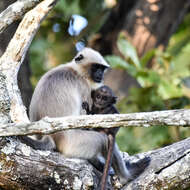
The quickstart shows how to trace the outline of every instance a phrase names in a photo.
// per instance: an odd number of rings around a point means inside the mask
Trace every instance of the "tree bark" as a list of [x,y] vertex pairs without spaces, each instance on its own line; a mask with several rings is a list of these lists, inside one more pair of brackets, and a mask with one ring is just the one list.
[[[27,116],[25,107],[23,106],[22,101],[20,96],[20,92],[17,85],[17,75],[21,65],[25,57],[27,51],[34,36],[39,28],[42,21],[46,16],[50,10],[54,7],[56,0],[44,0],[32,10],[26,13],[17,30],[10,42],[4,54],[0,57],[1,74],[4,81],[6,87],[1,89],[7,93],[7,97],[10,101],[10,105],[9,109],[6,109],[5,112],[8,112],[13,122],[28,122],[29,120]],[[7,9],[10,11],[12,10]],[[3,111],[3,106],[2,109]]]
[[148,50],[161,45],[165,47],[168,43],[170,37],[176,30],[183,19],[188,10],[190,6],[190,2],[186,0],[176,0],[174,4],[172,0],[165,0],[167,1],[159,0],[130,0],[126,1],[124,0],[120,0],[117,6],[111,12],[106,22],[100,31],[100,38],[97,39],[97,43],[93,44],[102,54],[109,54],[117,52],[116,44],[116,40],[119,32],[125,31],[128,37],[128,38],[137,49],[140,56],[144,54]]
[[[7,9],[6,10],[1,12],[0,17],[0,33],[2,33],[9,25],[15,21],[20,20],[26,12],[32,8],[40,2],[42,0],[16,0],[11,0],[13,1],[8,0],[8,4],[9,3],[11,2],[12,3]],[[3,3],[2,3],[1,5],[7,5]],[[12,2],[16,2],[14,3],[13,3]]]
[[[20,189],[25,190],[45,190],[50,188],[55,190],[66,189],[81,190],[90,189],[97,189],[100,180],[101,174],[86,161],[78,159],[69,159],[58,153],[47,151],[36,151],[25,145],[15,138],[4,138],[0,138],[0,188],[7,190]],[[190,187],[190,170],[189,166],[190,162],[190,138],[166,147],[145,153],[143,153],[129,157],[127,153],[123,153],[123,159],[134,163],[145,156],[150,157],[151,161],[149,166],[140,176],[124,187],[125,190],[148,190],[153,189],[158,190],[163,189],[170,190],[179,189],[181,190]],[[121,185],[117,180],[116,175],[111,179],[112,185],[108,184],[114,189],[121,189]]]
[[[23,64],[22,64],[18,74],[18,85],[21,92],[22,101],[28,110],[30,102],[32,95],[32,86],[30,80],[31,73],[29,64],[29,60],[28,55],[27,55],[24,60]],[[9,24],[12,22],[14,23],[11,24],[11,25],[4,27],[4,32],[0,33],[0,56],[2,55],[11,39],[13,36],[18,26],[19,22],[19,20],[24,13],[23,10],[21,15],[21,11],[15,18],[12,18],[12,21],[10,21],[11,18],[7,16],[9,20]],[[2,0],[1,4],[0,5],[0,12],[4,10],[11,4],[15,2],[15,0]],[[12,13],[13,14],[8,14],[16,16]],[[13,7],[13,6],[14,5],[10,6]],[[20,17],[18,16],[19,14],[20,16]],[[0,19],[1,21],[2,19],[2,18]],[[18,20],[16,21],[14,20]],[[28,8],[27,9],[28,11]]]
[[162,46],[163,48],[167,46],[170,37],[177,29],[179,25],[182,21],[184,17],[190,6],[190,2],[186,0],[176,0],[174,4],[172,0],[165,0],[167,1],[159,0],[142,0],[137,2],[133,9],[125,19],[124,23],[123,28],[127,32],[128,36],[132,43],[137,49],[139,56],[142,56],[146,52],[151,49],[155,47]]
[[[187,139],[176,143],[175,143],[169,146],[145,153],[140,154],[139,153],[137,157],[142,156],[150,156],[151,160],[150,166],[147,169],[144,173],[131,183],[124,189],[129,190],[134,190],[138,189],[139,190],[143,189],[144,190],[148,190],[152,189],[157,190],[163,189],[170,190],[175,190],[179,189],[181,190],[186,189],[190,187],[190,170],[189,166],[190,162],[190,138]],[[134,158],[135,157],[130,158],[133,160]]]
[[62,155],[58,153],[47,151],[35,151],[31,148],[21,143],[14,138],[1,138],[0,145],[0,189],[10,190],[17,189],[27,190],[31,189],[36,190],[46,190],[51,189],[55,190],[66,189],[87,189],[93,186],[96,187],[97,181],[98,179],[92,166],[88,162],[84,160],[74,159],[67,159]]
[[51,118],[45,117],[38,121],[29,123],[28,122],[18,123],[14,123],[2,124],[0,127],[0,136],[26,135],[39,134],[49,134],[57,132],[64,130],[73,129],[103,128],[122,127],[132,127],[136,126],[140,127],[161,126],[181,126],[186,127],[190,126],[190,110],[172,110],[168,111],[159,111],[139,113],[123,114],[88,115],[73,116],[69,116],[60,118]]

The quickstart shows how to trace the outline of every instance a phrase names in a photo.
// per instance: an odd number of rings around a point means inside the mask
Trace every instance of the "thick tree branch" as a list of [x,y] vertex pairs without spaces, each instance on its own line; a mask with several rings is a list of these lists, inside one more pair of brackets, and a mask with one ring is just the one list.
[[124,114],[102,115],[91,115],[75,116],[71,116],[59,118],[50,118],[46,117],[37,122],[27,123],[17,123],[5,124],[0,126],[0,136],[7,136],[33,134],[48,134],[68,129],[81,128],[98,128],[96,127],[108,128],[122,126],[120,127],[137,126],[143,127],[156,126],[183,126],[185,127],[190,126],[190,110],[186,110],[180,109],[182,110],[160,111],[150,112],[138,113]]
[[2,56],[0,59],[0,76],[4,77],[4,82],[6,87],[7,88],[3,89],[8,95],[10,102],[10,111],[9,113],[12,121],[17,122],[28,122],[28,118],[24,107],[21,99],[20,92],[17,85],[17,74],[20,67],[24,59],[26,53],[30,45],[33,38],[37,31],[40,26],[40,24],[47,15],[49,12],[53,7],[56,1],[57,0],[45,0],[40,3],[33,9],[26,14],[20,24],[14,36],[8,46],[6,51]]
[[40,190],[54,189],[52,190],[69,189],[83,189],[87,189],[97,184],[97,175],[95,175],[93,167],[85,160],[73,159],[67,159],[62,155],[58,153],[47,151],[35,151],[31,148],[21,143],[14,138],[1,138],[0,143],[0,189],[12,190],[18,189],[27,190],[31,189]]
[[[97,189],[100,178],[100,173],[91,166],[87,161],[76,159],[68,159],[58,153],[46,151],[36,151],[29,147],[23,144],[18,140],[8,137],[10,138],[0,138],[0,188],[11,190],[14,189],[39,189],[44,190],[50,188],[55,190],[60,189]],[[135,162],[145,156],[149,156],[151,160],[149,167],[140,176],[125,187],[124,189],[129,190],[135,189],[142,190],[159,189],[174,190],[176,187],[181,190],[190,187],[190,138],[163,148],[129,157],[126,153],[123,153],[124,159],[133,162]],[[116,182],[114,189],[120,185]]]
[[43,0],[17,0],[16,2],[10,5],[7,9],[0,13],[0,34],[11,24],[15,21],[21,19],[25,13],[31,9],[41,1]]
[[187,139],[176,143],[175,143],[169,146],[145,153],[143,153],[130,158],[132,161],[137,156],[137,157],[142,156],[148,156],[152,159],[150,165],[144,173],[131,183],[124,189],[128,190],[137,190],[135,189],[142,190],[140,189],[147,190],[153,189],[158,190],[163,189],[170,190],[179,189],[181,190],[190,187],[190,166],[189,168],[190,162],[190,138]]

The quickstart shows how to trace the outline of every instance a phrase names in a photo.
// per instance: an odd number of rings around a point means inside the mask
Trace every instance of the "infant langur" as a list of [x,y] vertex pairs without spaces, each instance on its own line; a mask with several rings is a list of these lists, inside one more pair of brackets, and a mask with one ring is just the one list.
[[[83,102],[82,107],[86,110],[87,114],[120,114],[114,105],[116,102],[117,97],[114,94],[110,87],[104,85],[96,90],[92,91],[91,95],[93,102],[91,110],[90,111],[89,106],[87,102]],[[112,162],[112,161],[114,146],[116,146],[115,142],[115,138],[117,131],[118,133],[119,128],[115,128],[109,128],[111,129],[105,128],[99,128],[95,130],[101,132],[102,132],[107,134],[108,138],[108,142],[109,144],[107,156],[104,168],[103,175],[101,181],[101,190],[105,190],[107,185],[108,173],[110,169]],[[149,158],[145,158],[141,160],[140,159],[139,163],[131,164],[128,163],[128,167],[129,169],[130,167],[133,172],[133,177],[138,175],[143,172],[143,171],[147,166],[149,162]],[[140,168],[140,164],[142,164],[141,166]]]
[[[93,102],[91,110],[89,110],[89,106],[87,102],[83,102],[82,107],[86,110],[87,114],[117,114],[119,113],[117,109],[112,105],[116,103],[116,101],[117,97],[113,94],[112,90],[107,86],[103,86],[95,90],[93,90],[91,94],[91,95]],[[108,174],[109,171],[111,166],[112,161],[113,151],[115,142],[115,138],[117,131],[118,133],[119,128],[112,128],[108,129],[104,128],[98,128],[97,131],[102,132],[107,134],[108,138],[108,142],[109,144],[107,156],[104,168],[103,175],[101,181],[101,190],[102,190],[106,189]]]

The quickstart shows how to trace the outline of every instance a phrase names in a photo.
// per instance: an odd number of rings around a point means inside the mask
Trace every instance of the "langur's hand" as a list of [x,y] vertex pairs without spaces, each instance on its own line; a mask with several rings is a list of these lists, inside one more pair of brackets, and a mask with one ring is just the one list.
[[87,114],[89,114],[89,105],[86,101],[82,103],[82,109],[86,110]]

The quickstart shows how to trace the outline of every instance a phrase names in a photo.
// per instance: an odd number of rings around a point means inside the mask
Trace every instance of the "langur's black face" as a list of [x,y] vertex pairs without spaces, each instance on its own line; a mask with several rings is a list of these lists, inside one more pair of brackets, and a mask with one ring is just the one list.
[[90,76],[93,81],[97,83],[101,83],[103,79],[104,75],[104,72],[107,67],[103,65],[97,64],[92,64],[90,70]]
[[104,108],[108,106],[110,106],[116,103],[116,101],[117,97],[115,96],[110,88],[106,86],[103,86],[98,89],[92,92],[92,94],[93,102],[95,106],[100,108]]

